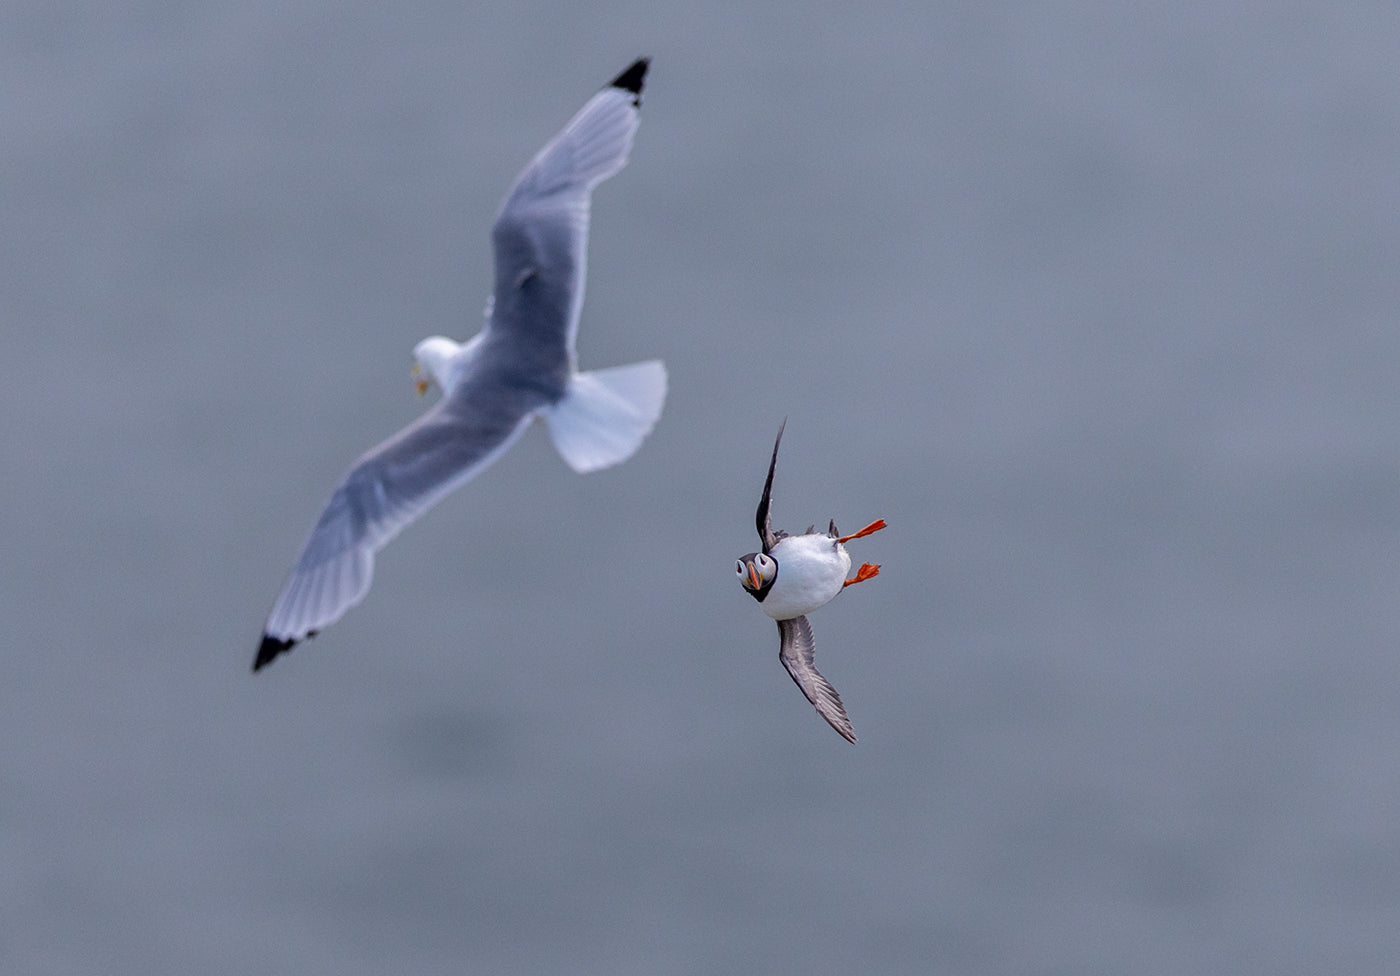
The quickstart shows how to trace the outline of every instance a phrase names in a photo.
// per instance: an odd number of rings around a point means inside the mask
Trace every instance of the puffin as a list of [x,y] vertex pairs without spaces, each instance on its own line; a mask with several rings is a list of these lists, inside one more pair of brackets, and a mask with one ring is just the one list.
[[424,339],[412,351],[418,394],[436,385],[442,397],[415,421],[360,457],[337,485],[310,534],[267,619],[252,667],[255,672],[334,622],[365,597],[370,587],[375,554],[418,517],[497,460],[538,419],[544,422],[560,455],[573,470],[586,474],[627,460],[660,418],[668,377],[660,360],[580,372],[575,347],[583,298],[591,196],[595,187],[625,167],[639,123],[641,94],[650,59],[640,57],[597,93],[518,175],[503,201],[492,229],[495,280],[483,330],[463,344],[439,335]]
[[853,577],[846,578],[852,562],[844,544],[887,527],[882,518],[849,535],[840,535],[832,519],[826,531],[817,531],[814,525],[798,536],[772,528],[770,511],[773,482],[779,447],[786,423],[785,417],[777,434],[755,520],[762,551],[748,553],[736,560],[735,571],[742,586],[759,604],[762,610],[777,622],[780,635],[780,662],[821,717],[848,742],[856,743],[854,731],[838,693],[814,665],[814,635],[806,615],[829,602],[846,587],[878,576],[880,565],[863,562]]

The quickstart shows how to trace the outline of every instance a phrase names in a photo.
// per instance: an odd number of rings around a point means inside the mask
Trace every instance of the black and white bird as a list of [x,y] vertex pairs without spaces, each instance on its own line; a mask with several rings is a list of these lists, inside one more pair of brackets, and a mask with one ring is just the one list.
[[770,505],[778,449],[786,423],[784,419],[777,436],[755,521],[763,551],[744,555],[736,561],[736,573],[744,589],[757,600],[765,613],[776,620],[780,634],[780,661],[815,709],[838,733],[853,744],[857,738],[838,694],[814,665],[814,636],[806,615],[833,599],[844,587],[873,578],[879,573],[879,564],[862,563],[853,578],[846,578],[852,561],[843,544],[883,529],[886,524],[882,518],[847,536],[840,536],[832,521],[827,531],[819,532],[812,526],[802,535],[793,535],[771,528]]
[[593,97],[520,173],[505,198],[492,230],[496,276],[483,330],[464,344],[438,335],[422,340],[413,351],[419,393],[436,384],[443,395],[423,416],[359,458],[334,491],[272,609],[252,667],[255,671],[336,620],[363,599],[370,587],[374,554],[439,500],[486,468],[514,443],[536,417],[544,419],[558,452],[575,471],[589,472],[622,462],[633,454],[659,418],[667,388],[665,367],[658,360],[587,372],[577,371],[575,345],[584,288],[591,191],[625,166],[639,122],[639,105],[648,59],[638,59]]

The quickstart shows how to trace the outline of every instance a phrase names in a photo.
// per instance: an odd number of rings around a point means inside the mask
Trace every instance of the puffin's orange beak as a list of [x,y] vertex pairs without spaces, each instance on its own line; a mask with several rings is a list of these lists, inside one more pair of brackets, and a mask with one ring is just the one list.
[[414,384],[418,396],[422,396],[425,395],[430,385],[429,381],[425,379],[420,378],[415,380]]
[[761,583],[756,568],[752,561],[748,563],[748,577],[752,590],[759,590]]

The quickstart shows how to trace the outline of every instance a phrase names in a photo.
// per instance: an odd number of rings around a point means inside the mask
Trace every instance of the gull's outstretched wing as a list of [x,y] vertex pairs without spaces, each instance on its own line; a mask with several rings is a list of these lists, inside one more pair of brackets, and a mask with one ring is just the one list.
[[643,57],[632,64],[598,94],[540,151],[518,177],[508,193],[493,228],[496,278],[490,331],[507,337],[523,350],[538,349],[549,357],[572,352],[583,298],[591,191],[597,184],[618,172],[626,163],[639,121],[640,94],[649,61]]
[[823,718],[847,741],[856,743],[856,737],[838,694],[828,681],[817,670],[814,663],[814,636],[806,615],[777,621],[781,639],[780,660],[797,685]]
[[533,415],[508,406],[494,407],[479,398],[456,398],[442,401],[410,425],[361,457],[341,481],[314,527],[268,618],[252,670],[256,671],[300,641],[332,623],[361,601],[370,587],[374,553],[439,500],[491,464],[527,427]]
[[777,434],[763,491],[756,515],[756,526],[764,553],[769,553],[783,535],[775,533],[771,526],[771,517],[770,512],[772,483],[774,476],[778,451],[787,418],[785,417]]

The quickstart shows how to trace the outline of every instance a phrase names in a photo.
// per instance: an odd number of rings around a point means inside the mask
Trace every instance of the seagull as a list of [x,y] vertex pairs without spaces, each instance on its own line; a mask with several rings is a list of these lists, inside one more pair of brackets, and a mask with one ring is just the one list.
[[887,527],[881,518],[852,534],[841,537],[832,520],[827,531],[817,532],[814,526],[799,536],[772,529],[770,514],[771,491],[779,445],[786,423],[784,419],[777,436],[755,521],[763,551],[746,554],[736,561],[735,571],[744,589],[757,600],[766,614],[777,621],[780,634],[780,662],[821,716],[846,740],[853,743],[857,740],[838,693],[814,666],[814,634],[806,615],[826,604],[848,586],[878,576],[880,565],[863,562],[853,578],[846,578],[852,561],[843,544]]
[[624,461],[636,451],[660,416],[667,388],[666,370],[659,360],[580,373],[576,367],[575,343],[583,297],[591,191],[625,166],[639,122],[640,95],[650,59],[637,59],[589,101],[519,174],[506,196],[493,227],[494,287],[482,331],[463,344],[439,335],[422,340],[412,352],[419,395],[435,384],[442,398],[414,422],[359,458],[339,483],[308,538],[267,619],[253,665],[254,672],[341,617],[364,598],[370,586],[375,553],[451,491],[476,476],[504,453],[536,418],[544,419],[556,449],[575,472],[591,472]]

